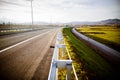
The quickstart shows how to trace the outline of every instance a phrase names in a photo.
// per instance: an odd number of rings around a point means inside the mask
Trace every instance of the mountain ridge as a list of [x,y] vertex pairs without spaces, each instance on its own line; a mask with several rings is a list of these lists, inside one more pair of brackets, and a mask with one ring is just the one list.
[[120,19],[105,19],[107,20],[95,21],[90,21],[92,22],[88,21],[82,21],[84,22],[80,21],[75,21],[67,23],[66,24],[79,25],[105,25],[118,24],[120,25]]
[[[56,24],[60,25],[58,24],[64,25],[62,24],[68,25],[72,25],[70,24],[75,25],[112,25],[110,24],[115,25],[117,25],[115,24],[120,25],[120,19],[116,19],[118,18],[114,19],[109,19],[98,21],[76,21],[63,23],[61,22],[53,22],[53,23],[42,21],[34,21],[34,25],[58,25]],[[32,22],[18,23],[14,23],[10,22],[12,23],[8,22],[4,23],[6,22],[0,22],[0,24],[4,24],[2,23],[9,24],[19,24],[30,25],[31,23]]]

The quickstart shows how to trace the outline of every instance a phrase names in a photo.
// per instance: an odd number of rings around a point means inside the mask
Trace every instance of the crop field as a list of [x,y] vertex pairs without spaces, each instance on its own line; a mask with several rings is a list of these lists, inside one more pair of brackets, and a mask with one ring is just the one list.
[[104,59],[96,52],[94,50],[87,46],[74,35],[72,33],[70,28],[64,28],[63,31],[63,33],[65,40],[64,40],[67,47],[69,51],[71,58],[73,62],[73,64],[75,68],[77,75],[79,79],[80,80],[114,80],[118,74],[116,71],[115,73],[115,71],[111,64],[110,64]]
[[91,38],[104,44],[120,52],[120,27],[116,26],[105,26],[101,25],[103,26],[85,26],[76,28],[77,30],[78,31],[83,34]]

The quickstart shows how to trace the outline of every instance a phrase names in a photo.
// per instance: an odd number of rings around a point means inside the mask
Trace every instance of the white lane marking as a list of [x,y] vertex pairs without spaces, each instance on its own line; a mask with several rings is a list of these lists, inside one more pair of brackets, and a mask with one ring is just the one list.
[[50,31],[43,33],[39,35],[33,37],[20,42],[14,45],[8,47],[4,49],[0,50],[0,53],[12,48],[19,45],[31,40],[35,39],[36,38],[45,34],[49,33]]

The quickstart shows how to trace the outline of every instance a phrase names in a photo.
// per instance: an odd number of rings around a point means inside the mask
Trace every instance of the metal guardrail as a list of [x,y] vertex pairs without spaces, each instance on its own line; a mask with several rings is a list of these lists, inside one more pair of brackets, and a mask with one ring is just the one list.
[[[56,42],[53,56],[50,69],[48,80],[57,80],[57,76],[56,78],[58,70],[57,68],[66,68],[67,70],[66,76],[66,80],[70,80],[71,78],[71,73],[70,75],[71,69],[72,69],[76,80],[78,80],[78,79],[75,68],[74,69],[74,65],[72,65],[72,62],[69,51],[64,43],[65,43],[64,40],[63,35],[62,37],[62,32],[59,32],[57,36],[57,38]],[[58,60],[59,48],[61,48],[66,49],[66,50],[68,54],[69,60]],[[64,51],[63,49],[62,56],[63,57],[65,52]],[[58,43],[61,42],[62,42],[62,44]]]
[[56,76],[57,72],[57,68],[66,68],[67,69],[66,76],[66,80],[70,80],[71,78],[71,72],[70,74],[72,67],[72,60],[71,59],[69,60],[58,60],[59,48],[66,48],[65,44],[60,44],[59,41],[63,40],[63,37],[61,32],[59,32],[57,36],[57,40],[56,40],[54,52],[51,64],[49,75],[48,80],[55,80],[58,78]]

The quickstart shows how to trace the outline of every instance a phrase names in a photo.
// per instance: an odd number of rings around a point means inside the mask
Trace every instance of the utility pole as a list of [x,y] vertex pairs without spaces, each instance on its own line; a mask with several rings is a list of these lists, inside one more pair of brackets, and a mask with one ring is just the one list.
[[32,1],[34,0],[31,0],[31,21],[32,21],[31,25],[33,25],[33,8]]

